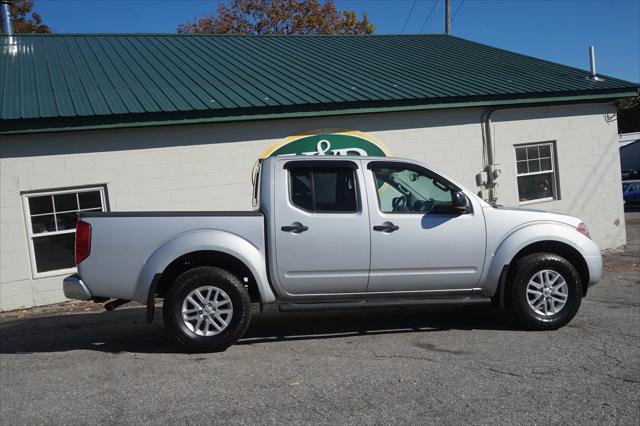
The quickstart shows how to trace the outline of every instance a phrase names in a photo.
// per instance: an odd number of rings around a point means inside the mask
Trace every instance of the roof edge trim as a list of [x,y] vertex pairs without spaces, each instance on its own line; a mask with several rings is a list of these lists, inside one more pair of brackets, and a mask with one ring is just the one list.
[[474,101],[396,106],[324,110],[259,114],[220,116],[142,121],[126,121],[115,123],[92,124],[61,127],[51,127],[20,129],[0,129],[0,135],[9,135],[83,131],[166,126],[175,125],[186,125],[233,122],[289,119],[346,115],[353,115],[427,110],[461,108],[490,107],[512,105],[524,105],[531,106],[553,104],[586,103],[592,101],[604,101],[638,96],[637,90],[613,93],[551,97],[493,100]]

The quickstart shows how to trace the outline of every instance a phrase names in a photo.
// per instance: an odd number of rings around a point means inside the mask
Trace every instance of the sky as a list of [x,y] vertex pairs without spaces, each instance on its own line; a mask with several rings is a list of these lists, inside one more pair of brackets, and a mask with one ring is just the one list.
[[[588,45],[595,45],[598,73],[640,83],[640,0],[451,0],[452,34],[478,42],[583,69],[589,69]],[[215,14],[216,6],[221,0],[35,0],[35,9],[56,33],[174,33],[177,25],[206,14]],[[375,34],[422,33],[444,33],[444,0],[334,0],[338,9],[353,9],[360,15],[366,12],[376,28]]]

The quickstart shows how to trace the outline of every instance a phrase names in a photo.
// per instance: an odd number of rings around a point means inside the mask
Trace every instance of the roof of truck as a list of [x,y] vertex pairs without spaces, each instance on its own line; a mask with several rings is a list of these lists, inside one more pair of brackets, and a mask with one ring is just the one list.
[[590,80],[588,71],[534,58],[448,35],[312,36],[251,36],[160,34],[36,34],[1,36],[0,83],[2,94],[0,105],[0,132],[8,133],[264,119],[493,105],[601,101],[636,95],[640,85],[607,76],[599,81]]

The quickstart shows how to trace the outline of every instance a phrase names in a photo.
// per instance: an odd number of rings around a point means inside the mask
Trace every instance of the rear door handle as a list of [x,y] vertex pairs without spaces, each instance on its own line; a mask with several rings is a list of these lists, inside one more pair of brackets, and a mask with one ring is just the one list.
[[281,230],[287,232],[300,233],[308,230],[308,227],[303,225],[299,222],[293,222],[291,225],[287,226],[283,226],[282,225]]
[[393,224],[393,223],[389,222],[385,222],[381,225],[377,225],[373,227],[374,232],[375,231],[388,232],[393,232],[399,230],[399,226]]

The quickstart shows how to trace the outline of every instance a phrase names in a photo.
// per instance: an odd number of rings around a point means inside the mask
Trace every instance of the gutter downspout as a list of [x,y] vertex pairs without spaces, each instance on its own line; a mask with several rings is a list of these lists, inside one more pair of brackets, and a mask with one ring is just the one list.
[[11,2],[8,0],[0,0],[0,12],[2,24],[2,29],[3,33],[9,36],[13,35],[13,31],[12,24],[9,7]]
[[497,186],[496,181],[501,172],[496,166],[499,164],[495,163],[494,147],[491,126],[491,118],[494,112],[503,109],[495,108],[490,108],[481,113],[481,120],[483,143],[483,172],[486,173],[486,180],[480,179],[480,186],[488,190],[487,202],[492,205],[496,204],[498,198],[496,186]]

